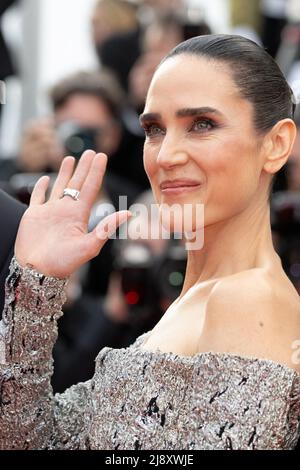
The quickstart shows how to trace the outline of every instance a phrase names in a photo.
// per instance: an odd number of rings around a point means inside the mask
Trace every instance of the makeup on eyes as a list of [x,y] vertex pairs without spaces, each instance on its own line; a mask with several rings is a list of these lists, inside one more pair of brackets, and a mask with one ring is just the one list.
[[[191,126],[190,123],[187,128],[187,131],[193,131],[193,128],[198,124],[206,124],[207,126],[208,127],[197,128],[199,129],[194,129],[195,132],[200,133],[208,132],[221,126],[214,120],[209,117],[208,117],[201,115],[202,116],[193,117]],[[146,136],[150,137],[154,135],[153,134],[151,134],[151,129],[156,127],[156,128],[164,131],[165,133],[165,128],[163,127],[159,121],[144,121],[141,125],[145,132]],[[155,135],[159,135],[160,134],[155,134]]]

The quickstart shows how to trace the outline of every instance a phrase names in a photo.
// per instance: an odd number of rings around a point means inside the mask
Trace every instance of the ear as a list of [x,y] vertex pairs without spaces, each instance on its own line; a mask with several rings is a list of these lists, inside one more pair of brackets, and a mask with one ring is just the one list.
[[284,166],[288,159],[290,154],[292,151],[297,131],[295,123],[292,119],[286,119],[279,121],[265,137],[263,146],[265,157],[265,162],[263,167],[266,172],[270,174],[274,174],[280,170]]

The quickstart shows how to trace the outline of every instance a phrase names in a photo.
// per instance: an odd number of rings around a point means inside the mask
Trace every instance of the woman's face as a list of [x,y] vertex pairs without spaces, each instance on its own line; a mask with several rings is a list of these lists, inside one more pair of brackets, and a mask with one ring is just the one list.
[[[241,212],[255,199],[262,174],[263,162],[260,153],[259,138],[253,126],[253,108],[250,102],[242,98],[230,74],[230,69],[225,65],[194,56],[182,55],[172,58],[163,63],[154,75],[148,94],[144,112],[140,119],[146,134],[144,149],[144,165],[156,199],[159,204],[170,205],[174,204],[187,205],[203,204],[205,211],[205,226],[227,219]],[[193,221],[193,231],[197,228]]]

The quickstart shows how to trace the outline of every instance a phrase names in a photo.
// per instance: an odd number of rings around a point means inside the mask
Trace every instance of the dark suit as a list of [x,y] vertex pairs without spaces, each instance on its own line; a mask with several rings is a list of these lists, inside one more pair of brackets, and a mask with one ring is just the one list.
[[[14,71],[12,62],[10,57],[9,52],[4,40],[1,30],[0,31],[0,80],[4,80],[7,77],[13,74]],[[0,5],[0,21],[3,14],[3,13],[17,0],[1,0]]]
[[0,302],[0,316],[1,318],[4,304],[4,294],[5,296],[4,288],[9,266],[14,250],[14,244],[20,220],[27,206],[25,206],[9,196],[7,194],[0,190],[0,222],[1,226],[0,233]]

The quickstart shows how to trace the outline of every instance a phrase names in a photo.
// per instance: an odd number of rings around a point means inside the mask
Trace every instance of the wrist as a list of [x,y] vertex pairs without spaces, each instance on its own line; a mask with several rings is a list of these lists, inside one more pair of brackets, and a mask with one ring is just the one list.
[[[13,257],[10,264],[10,272],[6,282],[8,291],[14,292],[14,297],[16,301],[14,308],[21,309],[23,305],[29,317],[36,317],[36,312],[43,317],[48,317],[50,312],[56,310],[55,318],[61,317],[60,307],[66,300],[65,288],[68,281],[52,277],[48,277],[32,268],[20,265],[17,259]],[[51,313],[51,318],[55,316]]]
[[46,277],[55,279],[61,281],[65,281],[69,276],[62,276],[58,275],[50,270],[39,261],[32,258],[25,258],[18,255],[15,251],[14,259],[21,269],[31,271],[33,275],[37,278],[42,279]]
[[62,280],[68,279],[70,277],[64,272],[66,271],[62,269],[60,273],[59,270],[53,270],[46,265],[43,261],[40,256],[36,257],[37,256],[23,256],[17,248],[15,248],[15,252],[14,257],[18,264],[24,269],[29,269],[40,275],[45,277],[49,277],[57,279]]

